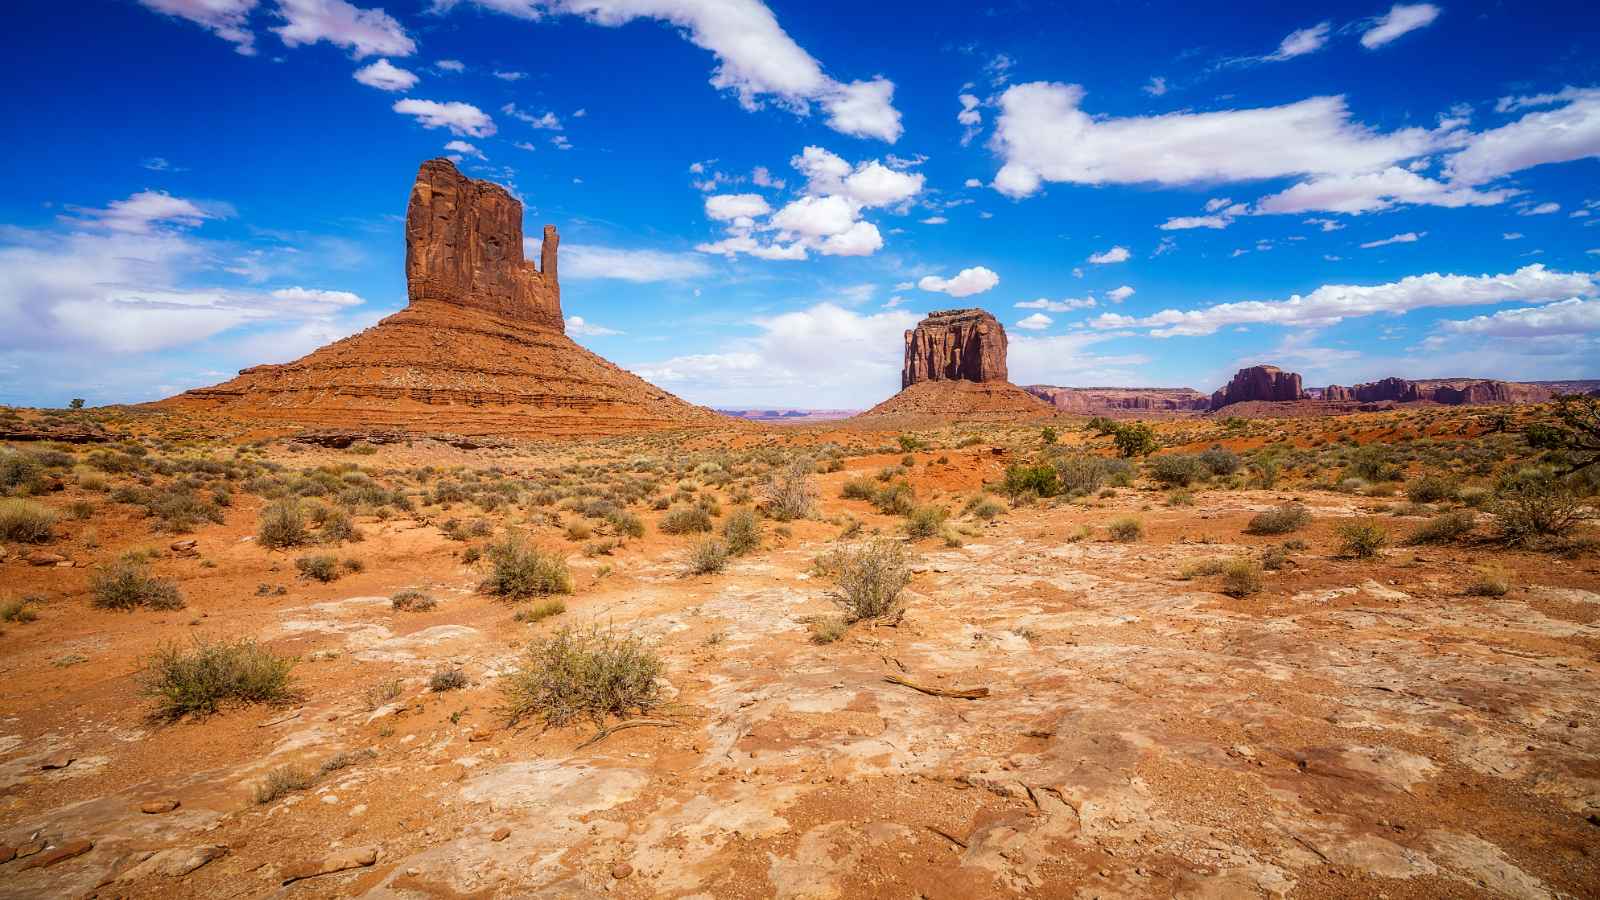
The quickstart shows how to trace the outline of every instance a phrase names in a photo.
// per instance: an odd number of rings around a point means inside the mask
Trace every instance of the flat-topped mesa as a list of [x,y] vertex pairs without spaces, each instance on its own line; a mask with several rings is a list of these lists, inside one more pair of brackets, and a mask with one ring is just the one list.
[[1212,394],[1210,408],[1214,410],[1235,403],[1253,401],[1275,402],[1300,400],[1306,397],[1299,373],[1285,372],[1273,365],[1258,365],[1239,370],[1226,386]]
[[913,329],[905,332],[905,353],[902,377],[902,389],[924,381],[969,381],[974,382],[1007,381],[1007,339],[1002,325],[988,312],[975,308],[932,312]]
[[509,322],[564,332],[556,259],[559,239],[555,226],[545,225],[540,269],[525,260],[523,244],[523,205],[501,186],[463,176],[448,159],[430,159],[421,165],[409,199],[406,223],[406,273],[410,303],[431,301],[483,310]]

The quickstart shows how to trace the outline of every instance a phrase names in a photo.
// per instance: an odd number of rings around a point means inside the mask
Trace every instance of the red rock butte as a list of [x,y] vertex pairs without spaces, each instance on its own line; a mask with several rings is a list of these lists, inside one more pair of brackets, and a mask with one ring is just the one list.
[[160,406],[281,424],[460,435],[579,436],[729,422],[712,411],[688,403],[579,346],[565,335],[557,263],[559,237],[554,226],[545,226],[540,268],[523,259],[523,205],[498,184],[466,178],[446,159],[424,161],[411,191],[405,229],[409,306],[364,331],[321,348],[291,363],[246,368],[230,381],[160,401]]
[[859,419],[907,418],[1002,419],[1029,418],[1054,414],[1050,405],[1007,381],[1007,340],[1003,326],[988,312],[976,308],[932,312],[913,329],[905,332],[902,391],[855,418]]

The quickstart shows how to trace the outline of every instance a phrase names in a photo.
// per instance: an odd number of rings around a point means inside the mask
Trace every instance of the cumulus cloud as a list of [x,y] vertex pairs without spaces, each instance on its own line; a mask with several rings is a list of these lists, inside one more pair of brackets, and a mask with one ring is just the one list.
[[1158,97],[1166,94],[1169,90],[1166,77],[1152,76],[1142,89],[1147,94]]
[[289,48],[325,41],[347,49],[356,60],[373,55],[404,57],[415,53],[416,45],[397,20],[380,9],[361,9],[343,0],[278,0],[278,15],[286,21],[284,25],[272,28]]
[[1122,263],[1128,260],[1131,255],[1127,248],[1117,245],[1108,250],[1090,255],[1087,261],[1092,264],[1099,265]]
[[1408,232],[1394,235],[1388,238],[1375,240],[1360,244],[1363,249],[1370,249],[1395,244],[1416,242],[1428,232]]
[[1176,217],[1170,218],[1158,227],[1162,230],[1184,230],[1201,228],[1218,229],[1224,229],[1233,221],[1230,217],[1211,215],[1207,216],[1198,216]]
[[[876,225],[863,217],[868,210],[889,209],[904,212],[924,187],[925,179],[921,173],[902,171],[874,159],[854,165],[821,147],[808,146],[790,162],[807,179],[803,195],[773,212],[758,194],[716,195],[706,200],[707,217],[727,224],[723,239],[697,245],[697,251],[731,256],[745,254],[769,260],[802,260],[810,250],[826,255],[855,256],[870,255],[883,247],[882,235]],[[890,163],[907,164],[915,162],[891,159]]]
[[353,76],[358,82],[379,89],[391,91],[403,91],[409,89],[419,82],[418,76],[411,72],[392,65],[387,58],[381,58],[375,62],[356,71]]
[[471,156],[481,159],[485,158],[484,154],[474,145],[464,141],[458,140],[453,140],[445,144],[444,149],[462,157]]
[[1137,317],[1108,313],[1097,317],[1089,323],[1096,329],[1146,328],[1153,337],[1208,335],[1227,327],[1260,324],[1294,327],[1324,327],[1347,319],[1378,314],[1399,315],[1416,309],[1478,306],[1517,301],[1539,303],[1579,296],[1594,296],[1600,288],[1600,278],[1591,273],[1560,273],[1535,263],[1509,274],[1471,276],[1428,273],[1378,285],[1324,285],[1306,295],[1294,295],[1284,300],[1229,302],[1194,310],[1165,310],[1149,316]]
[[1303,182],[1257,201],[1255,211],[1263,213],[1299,213],[1316,211],[1355,214],[1385,210],[1401,203],[1451,208],[1499,205],[1516,193],[1511,190],[1480,191],[1472,187],[1442,183],[1397,166],[1390,166],[1378,172],[1327,176]]
[[569,335],[587,336],[585,337],[618,335],[624,332],[589,322],[577,315],[566,316],[565,323],[566,330]]
[[1107,295],[1114,303],[1121,303],[1129,297],[1136,293],[1135,289],[1127,285],[1123,285],[1108,292]]
[[1503,338],[1523,338],[1562,335],[1578,335],[1591,336],[1600,334],[1600,301],[1574,297],[1540,306],[1510,309],[1465,320],[1440,322],[1440,329],[1448,333],[1465,334]]
[[967,146],[977,136],[981,129],[982,115],[978,108],[981,101],[977,96],[969,93],[962,93],[957,97],[962,109],[957,114],[957,122],[963,126],[963,132],[960,142],[962,146]]
[[759,0],[595,0],[434,0],[433,9],[444,12],[464,1],[500,13],[531,20],[547,15],[572,14],[603,27],[619,27],[639,19],[653,19],[678,28],[691,43],[713,53],[718,63],[709,82],[717,89],[734,93],[743,107],[753,111],[769,101],[800,116],[806,114],[814,103],[825,109],[828,127],[848,135],[874,138],[893,143],[903,132],[900,114],[892,105],[894,84],[881,77],[844,83],[827,76],[820,63],[796,43],[782,28],[773,12]]
[[544,130],[559,131],[564,129],[562,122],[553,112],[547,111],[539,115],[535,115],[518,108],[514,103],[508,102],[501,108],[501,112],[526,123],[536,129]]
[[1441,13],[1441,9],[1433,4],[1423,3],[1419,4],[1394,4],[1388,13],[1377,18],[1359,40],[1367,49],[1377,49],[1414,30],[1425,27],[1435,21]]
[[248,25],[249,14],[256,7],[258,0],[139,0],[141,5],[160,13],[192,22],[208,30],[235,46],[236,51],[242,55],[255,55],[254,36]]
[[462,102],[439,102],[407,98],[396,102],[393,106],[394,112],[414,116],[425,129],[446,128],[454,135],[482,138],[494,135],[497,130],[493,120],[481,110],[470,104]]
[[934,275],[925,276],[917,282],[917,286],[924,291],[944,293],[957,298],[965,297],[988,291],[999,284],[1000,280],[998,274],[982,265],[961,270],[955,277],[948,279]]
[[173,196],[163,191],[146,190],[132,194],[128,198],[111,202],[107,207],[95,209],[78,207],[68,207],[77,223],[108,230],[133,234],[149,234],[166,225],[189,227],[199,226],[206,219],[224,217],[218,212],[204,208],[196,201]]
[[1034,313],[1016,322],[1015,326],[1022,329],[1038,331],[1047,329],[1053,323],[1053,319],[1042,313]]

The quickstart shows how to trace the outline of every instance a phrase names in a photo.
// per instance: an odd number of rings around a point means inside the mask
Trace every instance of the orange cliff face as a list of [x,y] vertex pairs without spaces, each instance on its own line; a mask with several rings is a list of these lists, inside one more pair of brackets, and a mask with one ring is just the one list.
[[1007,381],[1007,340],[1003,326],[988,312],[976,308],[932,312],[905,336],[902,390],[854,419],[912,419],[999,420],[1043,417],[1054,413],[1047,403]]
[[691,405],[575,344],[564,332],[557,262],[559,239],[554,226],[546,226],[540,268],[523,259],[522,204],[498,185],[465,177],[446,159],[423,162],[411,192],[405,225],[409,306],[365,331],[323,347],[291,363],[250,367],[228,382],[159,401],[162,406],[293,425],[469,435],[542,436],[596,435],[731,421],[704,408]]

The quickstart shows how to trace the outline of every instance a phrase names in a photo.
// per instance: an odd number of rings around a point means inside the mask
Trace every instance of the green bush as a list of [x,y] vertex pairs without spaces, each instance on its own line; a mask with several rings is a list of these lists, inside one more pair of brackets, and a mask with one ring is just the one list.
[[330,582],[337,579],[342,573],[338,558],[331,554],[315,554],[298,557],[295,561],[295,565],[301,576],[323,582]]
[[1058,478],[1060,492],[1070,496],[1080,496],[1094,493],[1108,483],[1125,485],[1131,482],[1131,468],[1127,462],[1083,454],[1069,454],[1057,458],[1054,463]]
[[667,534],[686,534],[712,531],[713,526],[712,517],[705,508],[698,506],[681,506],[670,509],[658,522],[658,530]]
[[942,506],[930,504],[915,508],[907,518],[906,529],[908,536],[915,540],[933,536],[939,532],[949,515],[948,510]]
[[1006,512],[1004,505],[985,495],[980,495],[971,499],[964,509],[965,514],[984,520],[990,520]]
[[269,549],[280,549],[304,545],[310,541],[310,535],[300,501],[297,497],[289,497],[269,503],[261,512],[258,526],[257,543]]
[[760,548],[762,536],[760,519],[753,509],[744,508],[733,511],[724,522],[721,532],[723,541],[730,556],[743,556]]
[[1371,558],[1377,556],[1381,549],[1388,544],[1390,537],[1388,530],[1376,521],[1367,520],[1341,523],[1336,529],[1336,534],[1340,540],[1340,551],[1342,555],[1354,558]]
[[872,500],[877,491],[877,487],[871,478],[865,477],[855,477],[845,481],[841,489],[841,495],[842,499],[863,500]]
[[1459,493],[1459,484],[1453,479],[1443,475],[1429,474],[1414,479],[1405,486],[1405,494],[1411,502],[1420,504],[1440,502],[1455,499]]
[[1222,592],[1237,599],[1261,592],[1263,585],[1262,566],[1253,560],[1245,559],[1233,559],[1225,565],[1222,572]]
[[481,590],[501,597],[513,599],[550,594],[571,594],[573,587],[572,579],[565,562],[560,556],[538,549],[520,538],[512,536],[490,546],[487,554],[491,565],[491,574],[480,586]]
[[180,609],[185,605],[175,582],[151,576],[142,557],[132,554],[126,554],[111,564],[90,576],[91,605],[101,608],[126,610],[141,606],[162,610]]
[[916,502],[915,492],[911,485],[902,480],[885,486],[875,493],[872,501],[875,508],[881,513],[891,515],[907,515],[915,508]]
[[1275,535],[1293,532],[1307,525],[1311,519],[1309,510],[1302,504],[1290,502],[1259,513],[1251,519],[1246,529],[1247,533],[1261,535]]
[[437,601],[430,595],[418,589],[408,588],[395,593],[391,598],[391,605],[394,610],[403,611],[426,611],[434,609],[437,605]]
[[1114,443],[1120,455],[1126,458],[1149,455],[1159,448],[1153,429],[1148,425],[1141,423],[1129,423],[1131,424],[1117,426],[1114,435]]
[[1165,454],[1150,458],[1150,475],[1158,483],[1169,486],[1188,486],[1194,482],[1204,480],[1210,471],[1198,456],[1185,454]]
[[1217,476],[1225,476],[1233,474],[1243,468],[1243,461],[1238,455],[1215,444],[1214,446],[1199,454],[1199,461],[1209,469],[1210,473]]
[[565,626],[551,636],[533,640],[525,663],[502,680],[503,710],[510,724],[536,716],[548,727],[562,727],[585,718],[602,728],[608,717],[648,713],[661,702],[659,680],[664,668],[658,656],[637,637],[619,637],[612,632],[593,629],[581,632]]
[[143,692],[155,699],[157,717],[171,720],[192,713],[204,715],[216,712],[223,701],[230,700],[246,703],[280,702],[290,698],[292,691],[291,671],[298,660],[276,656],[248,638],[233,642],[196,639],[191,650],[186,651],[175,644],[164,644],[147,660],[143,677]]
[[1446,543],[1458,540],[1471,532],[1474,528],[1476,517],[1472,512],[1464,510],[1455,510],[1434,517],[1414,530],[1407,538],[1407,543],[1412,545]]
[[768,515],[779,521],[789,521],[811,517],[814,513],[817,495],[810,476],[812,467],[809,460],[797,460],[770,476],[764,489],[764,507]]
[[51,540],[53,527],[58,519],[57,514],[49,508],[35,502],[17,499],[0,499],[0,539],[25,543],[43,543]]
[[516,621],[531,623],[535,623],[565,612],[567,608],[565,602],[558,598],[551,598],[533,604],[526,608],[518,611],[513,617]]
[[1006,468],[1002,490],[1007,496],[1015,497],[1030,492],[1039,497],[1050,497],[1060,493],[1060,483],[1057,471],[1053,466],[1041,464],[1032,465],[1024,464],[1012,464]]
[[1530,545],[1551,540],[1562,541],[1588,517],[1588,512],[1577,492],[1564,482],[1546,473],[1535,472],[1512,477],[1500,486],[1490,507],[1501,540],[1510,545]]

